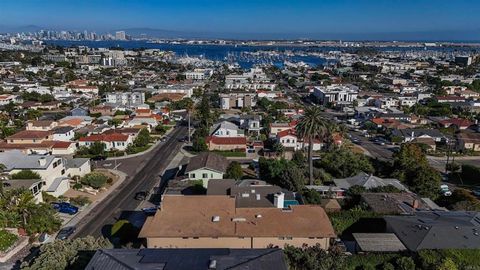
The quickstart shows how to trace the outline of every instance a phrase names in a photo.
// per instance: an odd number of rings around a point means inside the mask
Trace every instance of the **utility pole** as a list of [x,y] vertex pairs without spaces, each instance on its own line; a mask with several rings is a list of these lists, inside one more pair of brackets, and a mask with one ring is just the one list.
[[188,112],[188,142],[190,145],[191,141],[191,134],[190,127],[191,123],[190,114],[190,110],[186,111]]

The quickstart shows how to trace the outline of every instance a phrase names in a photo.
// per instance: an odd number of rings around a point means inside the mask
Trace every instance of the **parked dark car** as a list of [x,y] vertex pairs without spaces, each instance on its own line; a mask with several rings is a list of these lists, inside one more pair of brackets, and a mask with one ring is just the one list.
[[96,161],[102,161],[106,160],[106,156],[94,156],[96,157],[92,157],[91,160]]
[[72,226],[68,226],[70,227],[65,227],[61,229],[58,233],[56,237],[56,239],[61,240],[65,240],[69,237],[76,231],[76,227]]
[[147,215],[153,215],[157,212],[158,208],[156,207],[151,207],[147,208],[142,208],[142,211]]
[[146,200],[146,199],[149,195],[150,193],[147,191],[140,191],[135,194],[135,200],[137,200],[141,201]]
[[61,213],[64,213],[72,215],[76,214],[78,211],[78,207],[66,202],[53,202],[52,205],[54,209]]

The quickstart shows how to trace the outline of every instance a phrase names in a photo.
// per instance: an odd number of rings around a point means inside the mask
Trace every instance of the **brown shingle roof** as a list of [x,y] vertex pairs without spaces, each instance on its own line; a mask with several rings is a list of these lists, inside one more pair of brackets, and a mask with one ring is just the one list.
[[186,170],[187,174],[188,172],[203,168],[207,168],[220,172],[226,172],[226,170],[228,163],[226,158],[220,155],[212,153],[206,152],[204,152],[190,159],[190,161],[188,165],[187,166]]
[[[156,213],[154,217],[148,218],[140,233],[140,237],[150,238],[161,237],[287,237],[320,237],[324,238],[335,237],[335,233],[328,217],[323,209],[316,205],[302,205],[292,206],[288,211],[276,208],[235,208],[235,199],[228,196],[165,196],[162,202],[162,208]],[[244,221],[233,222],[232,218],[243,218]],[[218,222],[211,221],[214,216],[220,217]]]

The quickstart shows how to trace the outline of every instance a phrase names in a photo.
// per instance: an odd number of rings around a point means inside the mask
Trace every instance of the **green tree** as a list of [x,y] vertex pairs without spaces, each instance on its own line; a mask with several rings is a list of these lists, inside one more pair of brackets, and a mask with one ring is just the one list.
[[301,138],[306,139],[308,143],[308,159],[309,177],[310,185],[313,185],[313,140],[316,138],[322,140],[327,137],[328,133],[327,124],[326,120],[322,116],[320,107],[313,106],[311,107],[307,107],[305,110],[304,116],[302,117],[296,127],[298,136]]
[[101,142],[94,142],[89,148],[89,153],[94,156],[105,156],[105,150],[106,146],[105,143]]
[[77,270],[84,269],[96,251],[103,248],[113,248],[109,241],[104,238],[95,238],[91,236],[88,236],[84,238],[77,238],[73,240],[57,241],[42,245],[38,254],[30,264],[24,263],[21,268],[31,270],[36,269],[68,269]]
[[339,148],[333,149],[330,151],[322,154],[320,159],[317,161],[315,161],[315,166],[322,168],[331,175],[335,177],[341,178],[350,177],[362,171],[368,173],[374,173],[374,169],[373,166],[366,156],[362,154],[352,152],[349,148],[341,147]]
[[27,110],[26,114],[26,118],[29,120],[36,120],[40,117],[41,117],[43,113],[42,112],[37,110],[30,109],[28,110]]
[[34,172],[30,170],[24,170],[20,171],[11,175],[11,178],[14,179],[41,179],[40,175],[36,172]]
[[195,152],[204,152],[208,150],[208,147],[203,136],[201,136],[195,132],[194,136],[193,137],[193,142],[192,147]]
[[395,170],[393,176],[397,178],[409,186],[411,190],[422,196],[425,196],[434,199],[438,197],[439,187],[441,180],[440,174],[430,166],[426,157],[421,148],[415,144],[408,143],[402,145],[399,151],[394,156],[394,166]]
[[134,142],[134,145],[137,147],[143,147],[149,144],[149,143],[151,139],[150,134],[146,128],[143,128],[139,133],[137,137]]
[[397,269],[402,270],[415,270],[416,266],[414,260],[410,257],[400,257],[395,261],[397,265]]
[[232,161],[228,166],[226,172],[226,178],[230,178],[232,179],[239,180],[241,179],[243,175],[243,171],[240,163],[236,161]]

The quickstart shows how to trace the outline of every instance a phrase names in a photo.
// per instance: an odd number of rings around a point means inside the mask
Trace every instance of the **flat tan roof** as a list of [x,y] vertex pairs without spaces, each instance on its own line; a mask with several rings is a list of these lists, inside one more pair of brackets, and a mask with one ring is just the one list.
[[[161,207],[153,217],[148,218],[138,236],[146,238],[189,237],[305,237],[335,237],[335,233],[328,217],[321,206],[313,205],[299,205],[291,206],[291,210],[285,210],[274,208],[235,208],[235,198],[228,196],[164,196]],[[219,216],[219,221],[213,222],[215,216]]]

